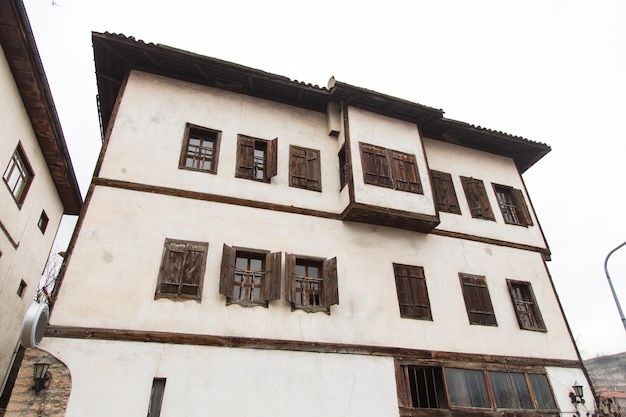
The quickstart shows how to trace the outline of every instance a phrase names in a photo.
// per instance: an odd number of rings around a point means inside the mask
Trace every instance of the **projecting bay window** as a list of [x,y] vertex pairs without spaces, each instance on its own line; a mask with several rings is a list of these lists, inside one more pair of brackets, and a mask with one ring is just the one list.
[[299,309],[309,312],[314,312],[323,311],[330,315],[330,306],[339,303],[338,293],[337,272],[337,267],[336,258],[328,259],[312,258],[286,254],[285,281],[285,286],[286,300],[291,303],[292,310]]
[[292,187],[307,189],[315,191],[322,191],[321,180],[321,172],[320,151],[292,145],[290,145],[289,185]]
[[415,155],[388,149],[379,146],[363,143],[359,143],[360,147],[361,159],[365,183],[412,193],[423,194],[422,187],[416,161]]
[[21,207],[34,176],[33,171],[29,163],[25,153],[20,143],[19,142],[7,166],[3,175],[3,179],[18,206]]
[[432,316],[426,284],[423,267],[398,264],[394,263],[393,265],[400,312],[401,317],[426,320],[432,320]]
[[166,239],[165,241],[161,264],[155,296],[155,299],[166,298],[177,300],[181,300],[192,299],[200,302],[205,268],[208,243]]
[[257,306],[268,307],[269,301],[280,299],[280,291],[281,253],[272,253],[253,249],[233,248],[224,243],[220,279],[220,294],[226,295],[226,304],[238,304],[246,307]]
[[457,214],[461,214],[460,208],[453,183],[451,174],[438,171],[432,170],[430,171],[435,197],[436,205],[438,211],[447,212]]
[[431,412],[424,409],[440,409],[465,410],[473,415],[498,416],[506,415],[513,410],[517,416],[536,416],[539,411],[543,416],[559,414],[547,377],[544,373],[523,371],[507,371],[507,366],[497,365],[483,365],[502,369],[486,370],[480,368],[482,364],[471,364],[476,368],[466,369],[454,366],[449,367],[417,364],[410,361],[398,359],[395,365],[399,409],[401,416],[429,416],[452,415],[433,410]]
[[482,180],[468,177],[461,176],[461,180],[471,214],[473,218],[496,221]]
[[492,184],[495,192],[502,215],[504,219],[505,223],[522,226],[529,226],[533,224],[530,214],[521,190],[506,186],[496,184]]
[[463,273],[459,273],[460,280],[466,308],[470,324],[485,325],[490,325],[497,326],[496,319],[489,293],[487,286],[486,280],[484,276],[472,275]]
[[217,167],[219,152],[219,145],[221,132],[188,124],[185,129],[185,136],[179,164],[179,168],[207,172],[217,174]]
[[507,283],[520,328],[528,330],[534,330],[545,331],[546,328],[532,290],[532,285],[528,282],[516,281],[507,279]]
[[238,135],[238,145],[237,158],[236,177],[249,179],[266,182],[270,182],[271,177],[277,175],[277,138],[270,141],[251,137],[243,135]]

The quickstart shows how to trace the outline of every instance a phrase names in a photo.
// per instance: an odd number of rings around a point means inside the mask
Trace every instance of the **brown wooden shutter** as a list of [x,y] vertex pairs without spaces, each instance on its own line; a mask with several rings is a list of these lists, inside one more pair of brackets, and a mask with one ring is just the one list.
[[231,247],[225,244],[223,246],[223,253],[221,265],[220,282],[219,289],[219,293],[228,297],[232,297],[234,289],[234,271],[236,251]]
[[337,271],[337,260],[335,256],[334,258],[325,260],[323,264],[323,280],[324,302],[325,306],[329,307],[333,305],[339,304],[338,286]]
[[298,147],[290,146],[290,185],[295,187],[306,188],[307,184],[307,171],[306,150]]
[[306,187],[308,189],[317,191],[321,191],[321,170],[320,151],[312,149],[306,149],[306,178],[307,182]]
[[254,172],[254,155],[255,139],[240,135],[239,134],[238,139],[237,166],[236,176],[244,178],[253,178]]
[[206,254],[207,246],[195,244],[187,244],[187,251],[182,272],[181,286],[179,292],[180,294],[192,296],[198,299],[201,299],[201,288],[202,276],[204,272],[204,268],[206,261]]
[[277,165],[278,143],[278,139],[276,138],[267,142],[266,165],[265,175],[265,179],[269,179],[277,175]]
[[485,277],[481,276],[465,274],[459,274],[462,286],[463,293],[469,320],[471,324],[492,325],[497,325],[496,320],[486,282]]
[[178,294],[179,287],[181,280],[187,245],[183,243],[170,242],[169,239],[166,239],[166,244],[163,256],[160,274],[160,288],[158,292],[169,294]]
[[447,212],[457,214],[461,214],[461,212],[451,175],[448,173],[432,170],[430,171],[432,180],[436,204],[439,211]]
[[465,177],[461,176],[461,179],[464,190],[471,213],[472,217],[488,220],[495,220],[484,185],[483,181],[479,179]]
[[265,281],[263,284],[263,301],[267,301],[267,302],[280,299],[281,295],[280,291],[281,289],[281,251],[276,253],[271,253],[266,255],[266,266]]
[[432,316],[424,272],[423,267],[397,264],[393,263],[396,282],[396,286],[401,317],[424,319],[432,320]]
[[518,189],[511,189],[511,196],[516,207],[517,211],[518,219],[522,225],[526,226],[533,225],[532,219],[527,205],[526,204],[522,191]]
[[285,278],[285,300],[288,302],[293,303],[294,295],[294,288],[295,260],[295,256],[288,253],[286,253],[285,258],[285,270],[284,274]]
[[414,155],[397,151],[389,150],[390,158],[392,162],[394,184],[394,188],[400,190],[415,193],[423,193],[415,157]]
[[393,188],[393,184],[390,165],[388,159],[386,149],[372,145],[360,143],[362,166],[364,174],[364,182],[368,184],[372,184],[390,188]]

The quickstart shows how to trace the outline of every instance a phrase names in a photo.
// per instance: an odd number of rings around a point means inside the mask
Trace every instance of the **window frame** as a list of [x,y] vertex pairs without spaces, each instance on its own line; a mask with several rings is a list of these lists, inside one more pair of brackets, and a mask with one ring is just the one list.
[[[463,273],[459,273],[460,282],[469,322],[473,325],[498,326],[496,317],[485,276]],[[486,317],[492,317],[492,320],[485,320]]]
[[390,149],[375,145],[359,142],[359,146],[362,166],[364,183],[397,190],[418,194],[423,194],[423,189],[419,173],[416,156],[412,154]]
[[45,234],[49,221],[49,218],[46,213],[43,209],[42,212],[38,221],[37,225],[40,230],[42,234]]
[[340,191],[342,191],[348,182],[348,168],[345,141],[341,147],[338,153],[339,169]]
[[[393,263],[393,267],[399,307],[401,317],[422,320],[426,320],[433,321],[432,312],[430,304],[427,285],[423,267],[396,263]],[[408,297],[406,297],[406,291],[408,291]],[[407,273],[402,273],[404,269]]]
[[[547,330],[538,305],[530,282],[507,279],[507,285],[511,299],[515,314],[517,318],[520,329],[544,332],[547,332]],[[517,297],[515,288],[519,288],[520,295],[527,297],[521,299]],[[524,317],[530,317],[528,320],[532,323],[530,324],[525,324]],[[522,306],[519,304],[525,304],[529,310],[522,310]]]
[[[246,307],[262,306],[266,308],[269,306],[269,302],[280,299],[281,283],[281,264],[282,252],[272,253],[266,250],[253,249],[234,246],[232,247],[224,243],[223,248],[220,274],[219,293],[226,297],[226,305],[237,304]],[[238,254],[249,257],[249,259],[257,259],[264,258],[264,269],[261,284],[260,296],[258,301],[238,298],[234,298],[235,277],[237,268],[236,261]]]
[[[166,298],[176,301],[194,300],[200,303],[202,296],[202,291],[206,265],[208,248],[208,242],[191,241],[166,238],[163,249],[155,293],[154,299]],[[182,275],[185,271],[187,263],[189,252],[200,252],[200,260],[191,261],[195,263],[189,272],[197,271],[198,283],[184,283]],[[173,257],[169,256],[170,253],[184,253],[181,265],[173,267],[173,272],[177,272],[177,276],[178,283],[174,280],[166,281],[167,277],[168,265]],[[196,287],[196,294],[191,294],[183,293],[183,287]],[[168,285],[173,286],[178,285],[177,292],[164,291],[163,287]]]
[[[216,130],[188,123],[185,125],[184,137],[179,162],[179,168],[192,171],[203,172],[214,174],[217,174],[219,155],[219,151],[221,139],[221,131]],[[187,159],[194,161],[194,166],[197,161],[206,161],[207,159],[193,157],[189,158],[190,139],[201,139],[199,140],[213,143],[211,150],[212,154],[211,158],[209,159],[211,168],[207,169],[193,166],[187,166]],[[210,149],[199,146],[197,148]]]
[[495,221],[495,219],[484,184],[483,180],[470,177],[460,176],[469,209],[472,217],[474,218],[486,220]]
[[289,170],[289,186],[292,187],[322,192],[321,166],[321,162],[320,151],[315,149],[307,148],[295,145],[290,145]]
[[[243,178],[266,183],[271,182],[271,178],[277,175],[277,154],[278,138],[271,140],[267,140],[241,134],[238,134],[237,145],[236,168],[235,176],[238,178]],[[264,155],[262,165],[262,177],[258,177],[259,165],[256,161],[255,151],[263,149]]]
[[[22,146],[21,142],[18,142],[14,151],[5,169],[3,176],[3,180],[6,186],[18,207],[21,208],[31,185],[34,179],[35,175],[31,165]],[[15,184],[11,185],[13,175],[16,168],[18,171],[18,178]]]
[[439,212],[444,212],[461,215],[461,211],[451,173],[434,170],[430,170],[431,179],[434,192],[436,207]]
[[510,186],[492,183],[493,190],[504,221],[507,224],[515,225],[525,227],[532,226],[533,224],[532,218],[524,197],[523,193],[520,189],[516,189]]
[[[330,259],[297,255],[286,253],[285,268],[285,298],[287,302],[291,304],[292,311],[297,310],[301,310],[312,313],[322,311],[330,316],[330,306],[339,304],[337,273],[337,258],[335,257]],[[321,272],[321,278],[320,305],[308,305],[296,303],[296,267],[298,263],[311,265],[316,263]]]

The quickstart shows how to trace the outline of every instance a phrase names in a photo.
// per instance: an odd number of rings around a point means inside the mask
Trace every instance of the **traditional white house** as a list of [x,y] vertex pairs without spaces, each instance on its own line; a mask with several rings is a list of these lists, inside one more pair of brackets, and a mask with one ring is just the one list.
[[[242,66],[119,35],[93,33],[104,145],[81,219],[70,244],[69,258],[42,348],[66,364],[73,379],[66,416],[323,416],[549,416],[594,410],[587,378],[546,266],[550,254],[521,175],[551,149],[547,145],[445,118],[442,111],[336,81],[322,88]],[[572,402],[570,394],[576,380],[584,387],[587,404]]]
[[[0,169],[2,176],[0,187],[0,393],[10,378],[10,368],[22,352],[18,352],[20,329],[25,312],[33,299],[63,214],[78,215],[83,203],[48,84],[23,4],[20,0],[1,0],[0,5],[0,110]],[[7,398],[4,394],[0,399],[0,409]]]

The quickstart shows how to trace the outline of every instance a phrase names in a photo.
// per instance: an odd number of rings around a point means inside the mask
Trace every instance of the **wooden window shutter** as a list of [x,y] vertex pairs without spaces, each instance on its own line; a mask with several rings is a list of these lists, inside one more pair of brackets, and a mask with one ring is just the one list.
[[459,274],[461,281],[462,289],[470,324],[493,325],[497,325],[496,320],[486,282],[485,277],[466,274]]
[[518,189],[511,189],[511,196],[515,205],[516,205],[517,211],[518,219],[522,225],[527,226],[533,225],[532,219],[527,205],[526,204],[522,191]]
[[417,167],[415,156],[411,154],[390,150],[389,152],[392,163],[394,184],[394,188],[400,190],[419,194],[423,193],[420,179]]
[[393,188],[393,182],[386,150],[383,148],[371,145],[360,143],[362,166],[364,174],[364,182],[368,184],[372,184],[390,188]]
[[403,265],[393,263],[394,273],[396,280],[396,286],[401,317],[432,320],[429,298],[423,268],[418,266]]
[[237,163],[236,176],[244,178],[253,178],[254,170],[254,155],[255,139],[246,136],[238,135],[238,144]]
[[280,293],[281,287],[281,251],[276,253],[271,253],[266,255],[266,266],[265,281],[263,284],[263,301],[267,301],[267,302],[280,299],[281,295]]
[[324,303],[327,308],[333,305],[339,304],[338,286],[337,269],[337,259],[335,256],[334,258],[328,259],[323,262],[323,281]]
[[495,221],[495,217],[491,209],[491,206],[482,180],[478,179],[461,176],[462,183],[469,207],[473,218],[478,218]]
[[306,188],[307,180],[307,169],[306,150],[298,147],[290,146],[290,185],[301,188]]
[[187,251],[182,272],[180,294],[192,296],[199,299],[201,295],[200,293],[201,289],[202,276],[204,271],[204,266],[206,262],[206,247],[191,243],[187,245]]
[[267,142],[266,165],[267,165],[265,173],[265,179],[269,179],[277,175],[277,165],[278,143],[278,138],[273,139]]
[[430,170],[437,208],[440,211],[457,214],[461,214],[461,212],[451,175],[448,173],[432,170]]
[[286,252],[285,259],[285,274],[284,272],[285,280],[285,300],[288,302],[293,303],[294,295],[294,285],[295,263],[296,257]]
[[234,285],[234,271],[236,251],[231,247],[225,244],[223,246],[223,253],[221,265],[220,282],[219,289],[219,293],[229,298],[233,297]]
[[321,191],[321,170],[320,151],[312,149],[306,149],[306,177],[307,181],[306,188],[317,191]]
[[185,259],[186,245],[185,243],[179,243],[170,241],[166,238],[166,246],[164,251],[160,273],[160,287],[158,291],[159,293],[168,294],[178,294],[178,288],[180,284]]

